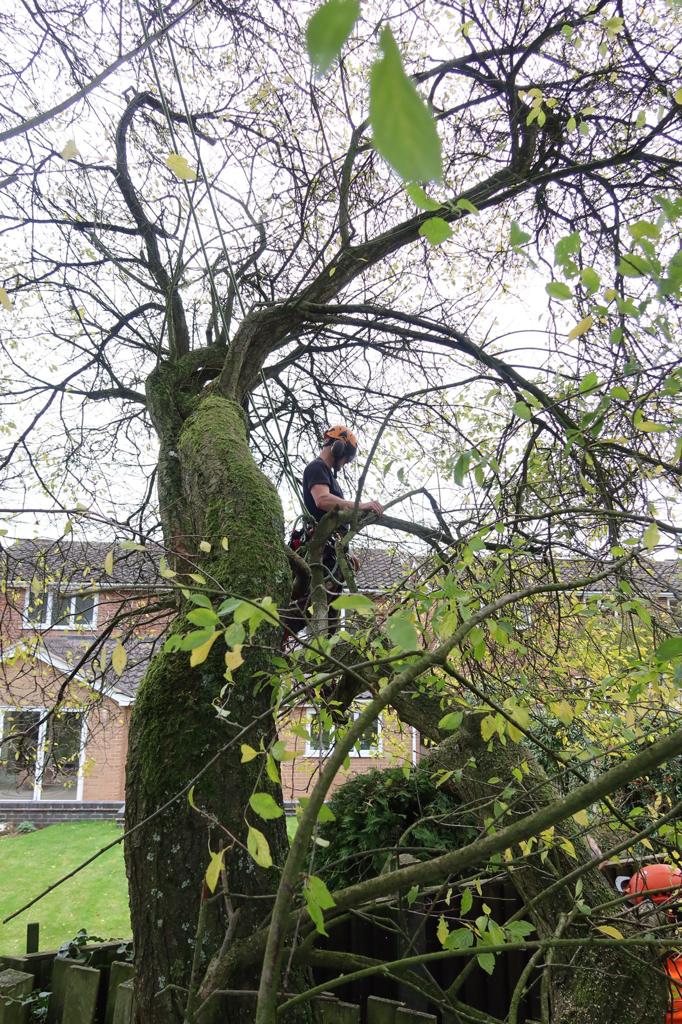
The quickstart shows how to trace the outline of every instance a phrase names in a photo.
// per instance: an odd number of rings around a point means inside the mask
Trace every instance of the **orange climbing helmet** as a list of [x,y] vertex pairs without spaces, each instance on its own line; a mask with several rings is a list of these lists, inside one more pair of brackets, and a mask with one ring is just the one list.
[[647,899],[657,905],[680,899],[682,895],[674,889],[682,889],[682,871],[678,868],[668,864],[652,864],[643,867],[631,877],[619,876],[616,880],[616,888],[630,899],[632,903],[639,904]]
[[356,457],[358,445],[357,438],[349,428],[343,425],[335,425],[328,428],[323,435],[323,447],[331,447],[333,457],[336,465],[344,458],[349,463]]

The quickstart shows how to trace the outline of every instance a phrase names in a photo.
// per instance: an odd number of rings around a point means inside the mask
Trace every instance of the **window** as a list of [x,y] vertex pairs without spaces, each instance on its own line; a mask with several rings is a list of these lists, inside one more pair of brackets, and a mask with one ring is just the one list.
[[86,593],[64,592],[45,589],[36,594],[31,589],[27,593],[25,612],[25,627],[66,629],[93,628],[96,623],[96,597],[92,592]]
[[[335,742],[335,729],[328,714],[320,714],[312,711],[308,721],[309,739],[306,743],[306,756],[312,756],[316,757],[325,756],[332,750]],[[376,756],[382,750],[381,725],[379,717],[361,734],[358,742],[351,752],[351,756],[360,757],[367,757]],[[353,720],[357,719],[363,708],[356,708],[350,713]]]
[[82,776],[81,767],[84,744],[84,713],[77,710],[61,711],[45,720],[46,709],[0,709],[0,739],[12,735],[11,739],[0,746],[0,800],[82,800]]

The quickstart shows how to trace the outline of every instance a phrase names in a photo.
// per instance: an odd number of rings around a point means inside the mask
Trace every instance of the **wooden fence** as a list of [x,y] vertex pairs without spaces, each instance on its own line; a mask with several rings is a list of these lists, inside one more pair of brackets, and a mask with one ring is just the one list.
[[[33,992],[50,992],[47,1024],[131,1024],[133,1011],[132,964],[121,960],[125,947],[118,941],[83,948],[79,959],[64,959],[51,952],[38,952],[38,928],[30,924],[27,931],[27,955],[14,957],[0,957],[0,1024],[30,1024],[30,1008],[22,1002]],[[320,948],[390,962],[411,955],[441,951],[442,945],[436,933],[441,914],[451,928],[461,927],[461,920],[457,915],[458,895],[434,904],[417,900],[412,907],[384,911],[386,928],[364,917],[352,916],[330,930],[330,938],[317,940]],[[317,1001],[321,1023],[330,1024],[454,1024],[454,1018],[437,1010],[414,990],[380,973],[333,989],[333,995]],[[528,960],[528,954],[512,951],[498,956],[492,978],[476,965],[468,971],[456,998],[484,1015],[503,1020],[508,1011],[511,997]],[[520,899],[508,880],[499,879],[486,882],[482,895],[475,893],[467,917],[473,919],[485,912],[500,924],[521,907]],[[448,989],[468,961],[457,958],[428,963],[430,976],[442,990]],[[520,1020],[540,1019],[537,973],[533,974],[518,1008]],[[337,976],[335,969],[314,968],[315,983],[324,985]]]
[[[52,984],[47,1017],[48,1024],[133,1024],[133,968],[130,963],[113,961],[108,967],[106,978],[103,969],[84,966],[76,961],[53,958]],[[330,996],[315,999],[319,1024],[362,1024],[363,1018],[366,1024],[437,1024],[437,1017],[411,1008],[400,1002],[372,996],[367,999],[363,1016],[361,1005],[346,1002]],[[6,968],[0,972],[0,1024],[28,1024],[31,1012],[30,1003],[25,1002],[34,990],[36,977],[29,972]]]

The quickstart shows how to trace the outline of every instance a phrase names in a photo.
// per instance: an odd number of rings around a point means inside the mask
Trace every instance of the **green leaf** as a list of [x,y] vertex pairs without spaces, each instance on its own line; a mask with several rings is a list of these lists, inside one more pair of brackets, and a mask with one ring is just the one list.
[[453,475],[454,481],[457,486],[461,486],[464,478],[468,471],[471,463],[472,456],[470,452],[463,452],[458,458],[453,471]]
[[571,257],[580,251],[581,241],[580,236],[578,232],[574,232],[558,240],[555,246],[554,254],[555,258],[555,264],[563,266],[568,263],[572,263]]
[[322,935],[327,935],[324,925],[324,918],[322,910],[319,905],[314,902],[307,894],[307,890],[304,889],[304,894],[306,897],[307,910],[315,926],[317,932]]
[[638,408],[633,415],[633,424],[636,429],[642,432],[651,433],[661,433],[667,431],[668,427],[651,420],[646,419],[642,409]]
[[441,146],[434,117],[409,77],[405,74],[399,50],[389,27],[383,27],[379,43],[384,54],[372,67],[370,81],[370,118],[374,147],[405,181],[440,181],[442,177],[442,165]]
[[256,863],[263,868],[268,868],[272,866],[272,858],[268,842],[265,836],[256,828],[249,826],[247,836],[247,847],[248,851]]
[[386,624],[388,634],[392,643],[399,647],[402,651],[412,651],[418,649],[418,636],[414,625],[410,619],[404,614],[394,614],[389,617]]
[[419,886],[415,884],[408,891],[406,898],[407,904],[411,907],[417,899],[419,892]]
[[637,240],[644,238],[658,239],[660,236],[660,229],[657,225],[645,220],[641,220],[629,226],[628,230],[631,236]]
[[427,211],[434,211],[440,208],[441,204],[427,196],[423,188],[417,184],[411,183],[406,186],[406,192],[418,208]]
[[460,927],[450,932],[446,939],[444,945],[446,949],[459,949],[470,948],[474,943],[474,935],[472,929],[465,927]]
[[269,820],[275,819],[281,817],[284,812],[283,810],[270,794],[262,792],[252,794],[249,798],[249,803],[254,812],[264,819]]
[[588,267],[581,270],[580,277],[581,282],[589,293],[593,293],[597,291],[601,282],[600,275],[592,268]]
[[532,418],[532,411],[525,401],[517,401],[513,407],[514,414],[520,418],[527,421]]
[[661,661],[668,661],[674,658],[682,656],[682,636],[677,636],[668,638],[657,647],[655,653],[657,659]]
[[638,278],[645,275],[649,272],[649,264],[644,258],[635,253],[630,252],[624,255],[620,260],[618,266],[618,271],[622,276],[632,278]]
[[488,974],[492,976],[495,966],[495,955],[491,953],[479,953],[476,958],[480,967]]
[[266,757],[266,772],[271,781],[276,785],[280,785],[281,781],[278,767],[276,761],[269,752]]
[[365,616],[373,615],[375,611],[375,606],[371,599],[363,595],[357,594],[347,594],[339,597],[330,603],[331,607],[338,609],[345,609],[355,611],[359,614]]
[[189,622],[197,626],[210,627],[220,623],[220,619],[212,610],[203,607],[189,611],[186,616]]
[[473,905],[473,894],[470,888],[465,888],[462,893],[460,909],[460,915],[465,916],[471,909]]
[[242,624],[233,622],[224,630],[224,640],[228,647],[235,647],[241,645],[245,638],[245,631]]
[[328,0],[311,16],[306,29],[306,45],[310,59],[321,75],[325,74],[340,52],[344,44],[350,35],[360,13],[359,0]]
[[620,385],[616,385],[611,388],[609,393],[610,397],[621,400],[625,401],[629,400],[631,396],[629,391],[624,387]]
[[188,600],[192,603],[206,609],[212,609],[212,604],[209,598],[204,594],[197,592],[193,592],[189,594]]
[[419,229],[418,234],[426,239],[431,246],[437,246],[452,236],[452,230],[447,221],[440,217],[431,217],[422,223]]
[[653,550],[660,540],[660,532],[656,524],[657,523],[651,523],[644,531],[642,539],[645,545],[648,550]]
[[579,392],[583,394],[593,390],[599,385],[599,379],[597,373],[594,371],[590,371],[581,380],[579,388]]
[[510,244],[515,248],[530,240],[530,234],[522,230],[520,226],[516,221],[512,221],[511,225],[509,239],[510,237]]
[[573,297],[573,293],[570,287],[565,283],[557,281],[552,281],[545,286],[545,290],[550,297],[562,300],[568,300]]
[[323,803],[321,806],[317,816],[317,821],[320,823],[328,823],[336,820],[336,816],[327,803]]
[[524,938],[535,931],[535,926],[530,922],[523,920],[516,921],[513,921],[506,925],[506,930],[512,939],[516,941],[520,940]]
[[453,731],[459,728],[463,719],[463,712],[450,712],[441,719],[438,724],[438,728],[447,731]]
[[274,758],[278,761],[290,761],[296,758],[295,752],[287,750],[285,743],[279,739],[272,746],[270,752],[273,758]]
[[462,197],[457,200],[455,204],[457,208],[469,213],[474,214],[478,214],[479,210],[473,203],[466,198]]
[[335,902],[324,881],[320,878],[316,876],[309,876],[306,883],[306,890],[312,900],[322,909],[329,909],[335,906]]

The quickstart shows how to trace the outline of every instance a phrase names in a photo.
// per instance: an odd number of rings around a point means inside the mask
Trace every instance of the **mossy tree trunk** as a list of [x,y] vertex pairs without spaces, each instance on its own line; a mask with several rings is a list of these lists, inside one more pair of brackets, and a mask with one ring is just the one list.
[[[280,607],[290,595],[290,576],[283,541],[283,516],[277,492],[254,464],[248,445],[243,411],[236,402],[213,394],[197,399],[182,393],[175,370],[163,366],[148,381],[149,407],[160,437],[159,494],[167,546],[172,549],[182,543],[215,589],[257,599],[269,594]],[[137,1024],[171,1024],[182,1021],[193,958],[200,896],[210,851],[232,844],[229,836],[246,843],[248,796],[255,790],[269,790],[281,802],[281,791],[263,776],[263,758],[241,765],[239,743],[234,744],[197,783],[193,799],[217,824],[193,810],[185,798],[174,803],[164,814],[134,833],[125,845],[137,969]],[[257,674],[269,668],[271,649],[279,644],[278,630],[261,626],[256,646],[244,648],[245,663],[238,669],[225,700],[230,713],[227,724],[219,719],[213,704],[225,686],[224,644],[218,640],[204,664],[190,669],[189,653],[160,653],[153,659],[140,688],[133,714],[127,772],[126,811],[128,828],[142,821],[182,788],[237,731],[235,727],[254,722],[246,741],[255,748],[274,740],[271,692]],[[242,847],[235,844],[224,860],[232,908],[221,897],[211,902],[200,956],[203,967],[224,938],[231,915],[234,942],[262,924],[272,903],[263,897],[276,889],[277,871],[260,869]],[[285,821],[253,822],[267,837],[275,864],[283,862],[287,848]],[[252,1019],[253,1003],[231,1009],[230,1020],[238,1023]],[[257,976],[237,979],[238,987],[257,988]],[[176,629],[190,630],[181,607]],[[201,554],[200,541],[211,543],[211,553]],[[228,537],[228,550],[220,543]]]

